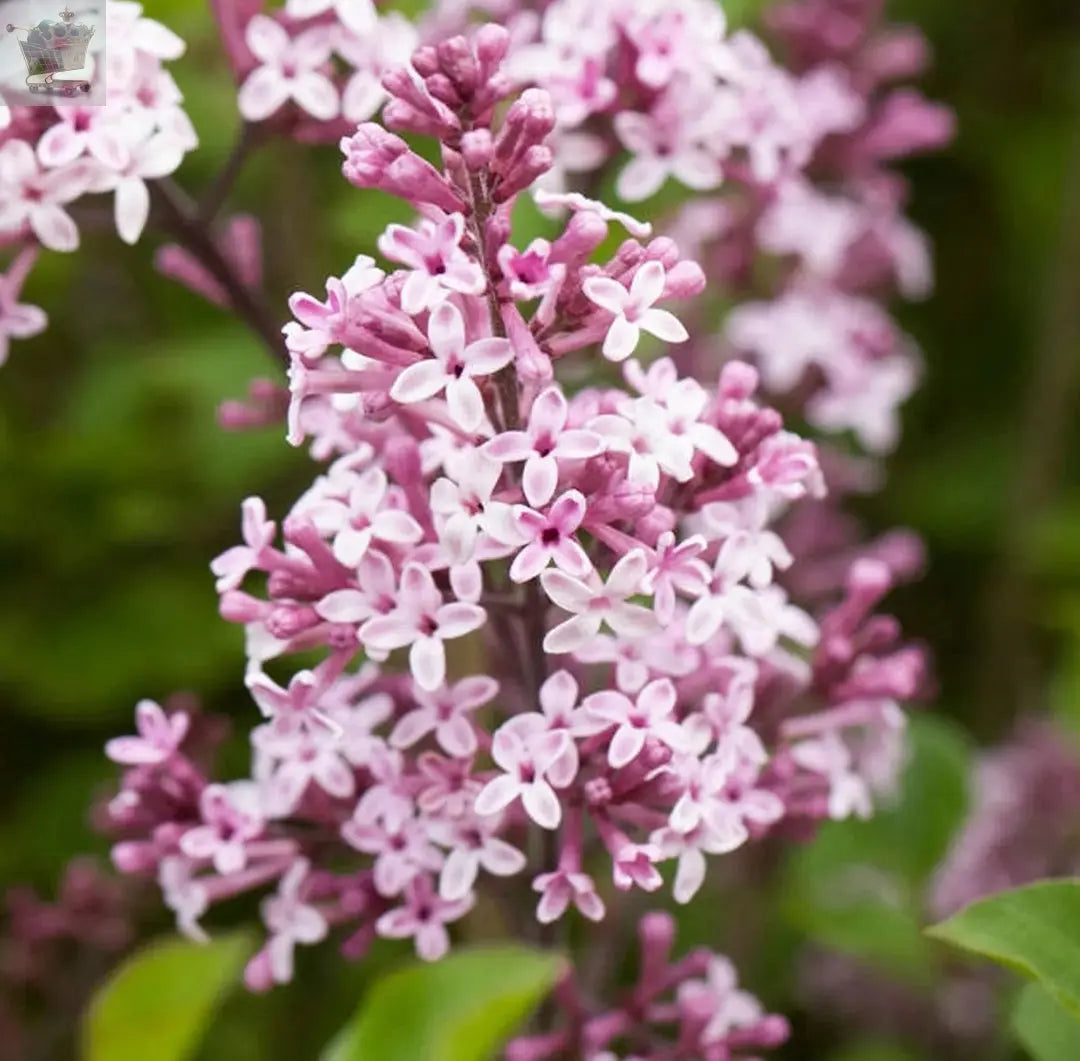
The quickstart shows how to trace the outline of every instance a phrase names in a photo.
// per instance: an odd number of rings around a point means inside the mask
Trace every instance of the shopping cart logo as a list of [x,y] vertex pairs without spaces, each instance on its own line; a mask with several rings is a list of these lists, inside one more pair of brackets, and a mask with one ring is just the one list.
[[76,13],[65,7],[59,14],[59,21],[47,18],[32,26],[19,26],[8,22],[7,33],[16,35],[27,72],[25,83],[28,91],[34,95],[73,97],[90,92],[91,84],[87,70],[87,52],[95,32],[95,25],[76,20]]

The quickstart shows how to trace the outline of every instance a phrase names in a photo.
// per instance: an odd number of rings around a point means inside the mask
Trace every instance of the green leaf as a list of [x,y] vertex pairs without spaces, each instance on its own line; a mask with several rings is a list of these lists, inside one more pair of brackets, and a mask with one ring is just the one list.
[[353,1021],[337,1036],[323,1054],[321,1061],[487,1061],[552,988],[564,967],[560,956],[516,946],[492,946],[460,951],[437,963],[415,963],[389,974],[372,988]]
[[1012,1013],[1011,1024],[1015,1037],[1035,1061],[1073,1061],[1080,1056],[1080,1023],[1051,994],[1038,984],[1027,984],[1020,993]]
[[972,904],[949,919],[927,930],[930,936],[955,946],[992,959],[1039,981],[1071,1012],[1080,1016],[1080,880],[1042,881],[1019,889],[1001,893]]
[[175,938],[156,941],[130,957],[98,992],[86,1016],[83,1031],[83,1061],[145,1061],[151,1055],[155,1061],[183,1061],[193,1055],[216,1007],[235,983],[254,946],[249,936],[237,933],[203,945]]

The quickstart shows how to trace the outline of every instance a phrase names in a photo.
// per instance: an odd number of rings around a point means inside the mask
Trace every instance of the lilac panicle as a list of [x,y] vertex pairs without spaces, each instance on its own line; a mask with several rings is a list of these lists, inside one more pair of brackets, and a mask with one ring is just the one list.
[[[223,618],[246,628],[246,685],[261,717],[252,730],[249,775],[216,780],[187,748],[187,717],[143,701],[133,734],[107,747],[126,772],[110,809],[120,870],[156,879],[183,932],[200,939],[217,902],[257,892],[267,939],[246,972],[256,991],[293,978],[296,949],[334,938],[355,959],[377,938],[408,940],[425,961],[445,955],[474,905],[490,892],[513,896],[523,934],[574,916],[600,922],[639,890],[691,902],[714,861],[776,833],[808,834],[823,819],[866,815],[895,782],[904,751],[904,704],[926,688],[924,658],[875,607],[918,563],[918,548],[902,535],[866,545],[851,540],[831,496],[853,489],[863,465],[787,428],[768,396],[795,393],[816,432],[849,432],[874,455],[896,443],[898,405],[918,380],[916,356],[858,270],[915,294],[929,281],[924,242],[902,217],[899,184],[882,166],[897,154],[938,144],[948,130],[944,112],[882,86],[917,65],[916,43],[867,28],[826,61],[810,31],[836,7],[781,28],[801,35],[800,60],[785,70],[750,33],[730,33],[711,1],[555,0],[538,20],[513,7],[509,29],[489,24],[364,56],[364,34],[392,33],[394,16],[332,0],[290,0],[283,17],[222,4],[245,118],[300,139],[339,139],[346,181],[398,197],[417,211],[413,224],[394,224],[316,295],[297,291],[288,302],[289,395],[264,382],[220,413],[229,428],[268,422],[287,401],[287,438],[321,463],[309,487],[279,521],[253,496],[242,507],[242,541],[212,562]],[[671,918],[659,913],[641,920],[641,966],[631,1002],[608,1009],[570,975],[555,993],[555,1029],[515,1041],[507,1057],[616,1059],[629,1041],[649,1043],[647,1057],[741,1058],[780,1045],[788,1026],[740,988],[727,959],[701,950],[671,960]],[[633,203],[674,179],[697,195],[664,232],[568,187],[624,150],[615,194]],[[558,216],[552,238],[515,244],[515,206],[524,195]],[[786,259],[780,290],[752,291],[747,260],[760,251]],[[720,284],[740,302],[717,337],[698,301]],[[214,300],[223,295],[185,256],[166,252],[162,268]],[[438,163],[417,154],[412,139],[438,140]],[[834,195],[809,179],[828,170]]]

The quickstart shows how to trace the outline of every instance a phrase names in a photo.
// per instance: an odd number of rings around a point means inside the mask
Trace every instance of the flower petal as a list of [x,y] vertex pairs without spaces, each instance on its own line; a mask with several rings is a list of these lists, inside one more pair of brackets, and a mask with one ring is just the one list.
[[634,305],[639,311],[644,310],[653,305],[662,295],[666,274],[662,262],[651,260],[644,263],[636,272],[632,280],[630,288],[630,295]]
[[331,81],[322,74],[311,72],[299,76],[294,80],[291,90],[293,98],[309,114],[322,121],[330,121],[338,115],[340,104],[338,92]]
[[546,504],[554,494],[558,480],[558,466],[555,457],[551,455],[542,456],[535,453],[526,461],[522,482],[525,495],[530,505],[540,507]]
[[396,401],[406,404],[432,398],[447,385],[449,378],[442,363],[434,359],[427,359],[408,366],[399,374],[390,390],[390,396]]
[[637,347],[640,337],[640,330],[637,324],[631,322],[622,316],[617,316],[613,320],[605,338],[602,348],[603,356],[610,361],[617,362],[624,361]]
[[241,115],[250,122],[259,122],[265,120],[280,109],[290,98],[290,85],[275,68],[263,66],[253,70],[241,86],[238,96],[238,104]]
[[437,358],[444,362],[454,358],[462,358],[465,346],[464,322],[458,309],[451,302],[443,302],[436,307],[430,315],[428,327],[428,337],[431,348]]
[[439,688],[445,679],[446,663],[445,651],[442,640],[437,637],[421,636],[413,642],[409,655],[410,670],[419,687],[430,692]]
[[471,378],[463,376],[457,379],[451,378],[446,383],[446,398],[450,416],[463,430],[470,433],[478,430],[483,422],[485,413],[483,399],[478,388]]
[[546,829],[556,829],[561,821],[561,806],[555,792],[546,781],[538,780],[522,787],[522,802],[526,811],[536,824]]
[[668,343],[678,343],[685,342],[689,337],[687,330],[679,320],[670,312],[662,309],[650,308],[638,317],[638,322],[641,329]]

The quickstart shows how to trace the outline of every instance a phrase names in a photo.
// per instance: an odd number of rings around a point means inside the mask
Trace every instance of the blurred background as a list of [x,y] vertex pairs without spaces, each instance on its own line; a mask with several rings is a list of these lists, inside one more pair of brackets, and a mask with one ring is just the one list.
[[[911,526],[927,541],[927,576],[889,601],[910,635],[932,646],[940,689],[931,723],[917,729],[914,794],[876,824],[831,829],[783,868],[759,920],[767,935],[739,941],[716,907],[688,915],[686,937],[727,944],[750,986],[775,1010],[795,1014],[800,1046],[789,1056],[868,1061],[1011,1055],[1003,1045],[957,1055],[951,1025],[994,1006],[986,984],[926,961],[918,931],[931,872],[964,814],[975,747],[1007,741],[1026,716],[1055,716],[1054,744],[1065,750],[1080,724],[1080,471],[1076,415],[1080,356],[1080,4],[1075,0],[893,0],[890,15],[919,24],[933,44],[935,65],[921,87],[957,111],[959,135],[949,151],[908,164],[914,220],[934,239],[938,278],[933,298],[898,313],[925,353],[926,382],[906,410],[903,440],[889,467],[889,486],[864,506],[869,527]],[[88,819],[88,805],[114,773],[100,751],[106,738],[127,730],[135,700],[186,690],[238,722],[237,761],[252,708],[243,690],[241,632],[218,619],[208,560],[237,539],[240,500],[257,493],[279,514],[311,475],[307,456],[284,445],[280,429],[224,435],[214,421],[219,401],[243,395],[252,376],[276,376],[275,367],[241,325],[152,270],[153,240],[130,250],[86,219],[82,253],[42,255],[24,299],[48,310],[51,328],[37,339],[14,345],[0,388],[0,889],[22,882],[51,895],[71,854],[106,854]],[[320,291],[324,277],[370,247],[397,204],[359,196],[339,179],[337,151],[276,144],[264,149],[242,178],[232,203],[263,218],[268,289],[281,305],[292,290]],[[286,1057],[307,1057],[341,1023],[382,952],[366,968],[348,969],[329,951],[297,985],[274,996],[233,1000],[203,1057],[275,1056],[276,1030],[290,1028]],[[147,11],[190,41],[188,58],[172,65],[202,142],[177,176],[191,192],[205,188],[224,161],[236,133],[234,93],[201,2],[153,0]],[[900,890],[897,902],[838,912],[832,872],[880,854]],[[903,867],[888,864],[897,832],[921,848]],[[945,1030],[912,1029],[910,1016],[928,1007]],[[869,994],[893,1009],[870,1014]],[[148,927],[165,926],[150,904]]]

